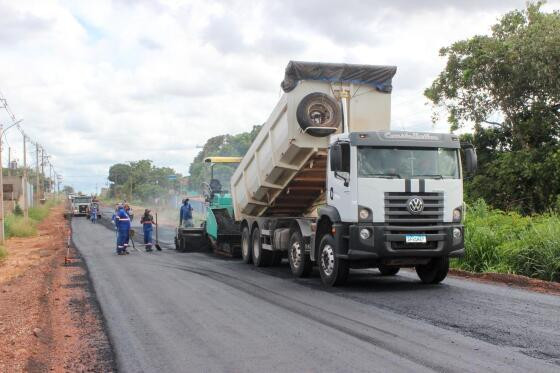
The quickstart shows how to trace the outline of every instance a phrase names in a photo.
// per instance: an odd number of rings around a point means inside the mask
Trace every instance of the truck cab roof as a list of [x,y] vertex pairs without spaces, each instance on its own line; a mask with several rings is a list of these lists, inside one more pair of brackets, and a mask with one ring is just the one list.
[[458,149],[461,147],[459,137],[453,134],[410,131],[373,131],[369,132],[355,132],[348,134],[342,134],[331,137],[331,142],[342,140],[348,140],[352,146],[357,146],[395,147],[414,147],[437,148],[454,148]]

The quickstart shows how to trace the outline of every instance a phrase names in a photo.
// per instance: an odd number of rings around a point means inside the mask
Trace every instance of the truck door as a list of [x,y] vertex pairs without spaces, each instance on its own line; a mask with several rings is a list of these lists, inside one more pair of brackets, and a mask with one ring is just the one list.
[[340,141],[333,144],[329,150],[328,175],[327,180],[327,201],[328,205],[336,207],[339,213],[342,221],[348,222],[357,221],[357,212],[356,199],[352,192],[353,186],[351,180],[351,148],[349,143]]

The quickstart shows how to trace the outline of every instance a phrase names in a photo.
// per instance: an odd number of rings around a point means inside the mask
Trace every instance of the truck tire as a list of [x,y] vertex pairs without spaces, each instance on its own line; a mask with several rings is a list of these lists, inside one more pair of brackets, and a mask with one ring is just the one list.
[[269,266],[272,262],[274,252],[262,249],[261,237],[259,228],[258,227],[253,230],[252,237],[252,258],[253,264],[257,267],[264,267]]
[[[296,117],[299,124],[302,129],[305,130],[309,127],[337,128],[341,122],[341,113],[339,105],[335,100],[326,94],[318,92],[314,92],[307,95],[302,99],[298,105],[296,112]],[[325,132],[316,132],[311,129],[306,132],[313,136],[320,137],[329,135],[331,133]]]
[[244,227],[242,231],[241,244],[241,254],[243,262],[248,264],[252,263],[252,241],[250,231],[248,227]]
[[439,283],[445,279],[448,273],[449,269],[449,258],[445,257],[440,258],[435,258],[431,259],[429,263],[425,265],[417,265],[415,268],[418,275],[422,282],[426,284],[435,284]]
[[398,267],[392,267],[383,265],[379,265],[378,269],[382,276],[391,276],[395,275],[399,272],[400,268]]
[[319,266],[319,270],[323,284],[327,286],[336,286],[343,285],[347,279],[349,272],[349,265],[347,261],[337,257],[335,241],[331,234],[326,234],[320,241],[318,262]]
[[305,246],[300,232],[297,230],[291,234],[289,244],[288,253],[288,257],[291,270],[292,274],[296,277],[300,278],[304,277],[308,277],[311,272],[312,268],[312,263],[310,259],[309,254],[305,253]]

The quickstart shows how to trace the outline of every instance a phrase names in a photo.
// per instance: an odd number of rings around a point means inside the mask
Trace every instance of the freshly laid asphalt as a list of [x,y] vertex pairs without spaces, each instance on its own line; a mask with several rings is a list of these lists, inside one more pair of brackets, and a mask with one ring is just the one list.
[[235,259],[226,259],[203,253],[179,253],[172,249],[173,229],[160,227],[164,251],[149,253],[133,250],[129,256],[115,255],[115,234],[108,224],[92,224],[84,218],[73,218],[73,242],[85,259],[115,352],[119,371],[128,372],[418,372],[426,371],[456,372],[549,372],[560,372],[560,297],[450,277],[441,284],[430,286],[421,284],[413,272],[403,271],[392,277],[381,277],[376,270],[353,271],[347,286],[328,290],[322,286],[317,271],[308,279],[293,279],[285,260],[281,266],[259,269]]

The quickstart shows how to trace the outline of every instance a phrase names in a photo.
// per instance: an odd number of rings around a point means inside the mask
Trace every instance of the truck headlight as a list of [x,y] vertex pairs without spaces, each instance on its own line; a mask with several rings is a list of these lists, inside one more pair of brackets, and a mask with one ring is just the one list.
[[360,237],[362,240],[366,240],[370,238],[371,234],[369,229],[365,228],[362,228],[360,231]]
[[462,207],[458,207],[453,210],[453,215],[452,219],[454,223],[460,223],[462,220]]
[[456,242],[460,241],[462,234],[461,229],[457,228],[454,228],[453,231],[453,240]]
[[360,208],[359,211],[359,216],[360,220],[367,220],[370,216],[370,210],[366,208]]

